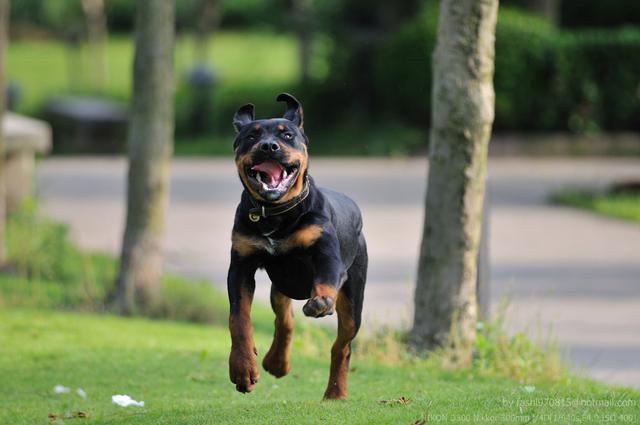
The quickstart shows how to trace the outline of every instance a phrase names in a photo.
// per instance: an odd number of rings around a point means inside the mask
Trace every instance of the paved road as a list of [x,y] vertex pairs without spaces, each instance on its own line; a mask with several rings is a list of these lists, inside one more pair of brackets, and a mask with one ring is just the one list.
[[[640,177],[640,160],[584,160],[490,159],[489,166],[491,281],[492,300],[494,307],[504,296],[510,300],[509,321],[512,330],[546,331],[551,327],[565,353],[577,368],[600,380],[640,387],[640,227],[569,209],[549,206],[545,202],[548,194],[560,188],[602,186],[614,181]],[[365,324],[408,325],[412,312],[411,300],[421,226],[427,164],[422,160],[336,160],[314,159],[311,170],[318,183],[344,191],[356,199],[363,211],[370,256],[369,280],[365,304]],[[167,268],[187,275],[206,278],[224,288],[230,242],[229,238],[233,214],[241,190],[230,159],[181,159],[174,162],[167,234]],[[56,158],[43,161],[38,171],[37,184],[44,214],[70,225],[73,238],[84,247],[117,253],[123,226],[125,161],[120,159],[76,158]],[[263,275],[259,280],[258,298],[267,299],[268,286]]]

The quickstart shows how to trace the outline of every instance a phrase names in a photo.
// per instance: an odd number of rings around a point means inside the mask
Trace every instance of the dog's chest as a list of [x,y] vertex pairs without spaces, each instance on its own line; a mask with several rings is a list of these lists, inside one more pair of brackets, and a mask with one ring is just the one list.
[[232,242],[236,251],[246,253],[247,255],[254,251],[261,251],[272,256],[287,254],[292,251],[309,250],[323,234],[323,227],[319,224],[310,223],[299,227],[295,230],[283,236],[281,233],[269,232],[261,232],[261,236],[255,235],[251,236],[239,234],[234,234]]
[[269,233],[253,240],[254,246],[259,249],[265,251],[269,254],[274,256],[288,253],[293,250],[298,249],[307,249],[320,237],[322,230],[319,225],[310,225],[302,228],[284,238],[272,237]]
[[284,254],[291,250],[294,247],[290,238],[277,238],[266,235],[255,238],[252,241],[254,247],[267,253],[273,256]]
[[283,252],[283,248],[284,242],[282,239],[276,239],[266,236],[264,238],[263,248],[270,254],[273,255]]

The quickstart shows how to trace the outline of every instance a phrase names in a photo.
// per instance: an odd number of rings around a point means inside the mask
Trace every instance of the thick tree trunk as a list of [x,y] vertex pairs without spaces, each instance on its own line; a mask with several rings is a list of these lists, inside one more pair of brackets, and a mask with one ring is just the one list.
[[107,67],[107,56],[106,52],[107,36],[107,22],[106,18],[104,0],[82,0],[81,4],[86,17],[89,45],[91,53],[91,76],[94,89],[103,89],[106,81]]
[[415,311],[411,342],[419,350],[452,344],[459,348],[462,362],[469,361],[474,340],[477,315],[476,287],[477,257],[481,224],[487,151],[494,114],[494,94],[493,85],[495,28],[497,16],[498,0],[441,0],[437,43],[433,59],[434,76],[432,102],[432,125],[430,137],[429,170],[423,234],[415,298]]
[[[5,53],[8,41],[9,11],[9,0],[0,0],[0,123],[2,123],[6,107],[5,86]],[[0,265],[4,264],[6,260],[5,234],[6,220],[6,187],[5,152],[4,131],[0,127]]]
[[174,2],[163,0],[138,0],[137,5],[134,66],[133,74],[132,112],[129,133],[129,166],[126,228],[123,241],[119,274],[117,280],[116,306],[123,314],[132,314],[138,306],[144,307],[152,302],[159,289],[159,282],[162,270],[163,238],[165,223],[165,213],[168,197],[169,171],[173,145],[173,129],[174,125],[173,104],[174,84],[173,73],[174,23]]

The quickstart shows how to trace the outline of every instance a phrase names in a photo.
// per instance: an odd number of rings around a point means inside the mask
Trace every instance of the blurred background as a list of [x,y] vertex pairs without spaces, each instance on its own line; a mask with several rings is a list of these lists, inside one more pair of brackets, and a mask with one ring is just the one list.
[[[232,159],[232,115],[241,104],[254,102],[258,118],[281,116],[283,110],[274,97],[283,90],[294,94],[304,104],[306,133],[310,136],[311,172],[319,183],[345,191],[362,206],[371,259],[364,325],[409,326],[426,187],[428,134],[431,112],[431,54],[436,36],[438,1],[328,0],[181,0],[177,2],[175,145],[166,245],[166,269],[225,288],[233,213],[241,190]],[[509,330],[544,338],[551,334],[576,368],[604,381],[640,387],[640,114],[640,2],[624,0],[502,0],[497,23],[495,69],[496,112],[488,168],[487,222],[484,228],[483,278],[488,282],[485,307],[496,312],[506,299]],[[35,174],[38,214],[66,225],[72,242],[83,248],[118,255],[124,222],[127,126],[133,52],[134,0],[12,0],[10,36],[6,58],[8,109],[20,115],[14,129],[16,139],[31,140],[30,156],[44,157]],[[46,292],[55,306],[81,305],[87,308],[107,290],[95,281],[113,282],[114,267],[97,258],[94,273],[75,269],[73,251],[58,237],[63,228],[33,235],[30,212],[15,222],[9,248],[32,276],[83,281],[76,292]],[[184,317],[171,308],[184,308],[198,321],[200,297],[196,294],[180,307],[165,306],[162,315]],[[32,190],[21,173],[9,187],[17,187],[15,206]],[[34,265],[24,259],[54,245],[53,257]],[[268,284],[258,287],[258,299],[268,300]]]
[[[308,132],[314,137],[313,152],[317,154],[348,155],[404,155],[425,152],[430,113],[431,57],[436,31],[438,2],[426,0],[383,1],[243,0],[228,2],[220,0],[180,0],[177,4],[176,84],[176,150],[178,154],[231,154],[229,119],[239,104],[250,101],[256,104],[259,117],[274,116],[281,113],[273,94],[289,90],[305,100]],[[572,135],[592,135],[604,132],[631,132],[640,130],[640,97],[638,88],[640,32],[640,4],[619,0],[604,3],[596,0],[506,0],[501,2],[496,40],[496,116],[493,131],[503,138],[514,132],[528,136],[551,132]],[[22,0],[11,4],[11,41],[7,56],[10,110],[44,118],[54,125],[54,152],[120,152],[124,147],[116,124],[124,118],[130,90],[134,1]],[[78,126],[65,120],[73,107],[86,97],[100,101],[90,104],[98,124],[111,121],[116,123],[100,130],[101,140],[83,141]],[[638,151],[638,145],[627,140],[610,147]],[[567,150],[581,148],[578,138],[575,146],[563,146]],[[544,145],[543,140],[526,140]]]

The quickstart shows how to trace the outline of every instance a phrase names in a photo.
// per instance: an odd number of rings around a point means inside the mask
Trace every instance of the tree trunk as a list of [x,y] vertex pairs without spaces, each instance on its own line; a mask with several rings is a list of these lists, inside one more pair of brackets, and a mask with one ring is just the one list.
[[201,0],[198,10],[199,12],[197,20],[196,35],[196,48],[197,62],[201,65],[205,65],[208,63],[209,55],[209,48],[210,36],[218,26],[220,17],[220,0]]
[[106,43],[107,45],[107,22],[104,7],[104,0],[82,0],[81,4],[86,17],[89,44],[91,55],[91,76],[94,89],[103,90],[106,81],[107,65]]
[[293,25],[296,36],[298,40],[299,58],[301,78],[301,82],[305,84],[309,81],[310,65],[312,56],[313,32],[313,6],[311,0],[293,0],[291,8]]
[[[0,0],[0,122],[2,124],[6,107],[5,86],[5,53],[8,41],[9,13],[9,0]],[[5,151],[4,132],[1,124],[0,127],[0,265],[5,264],[6,260],[5,232],[6,222],[6,182]]]
[[133,75],[132,111],[129,132],[129,164],[126,226],[123,241],[119,274],[117,280],[116,308],[124,314],[133,314],[138,307],[144,308],[150,304],[159,291],[159,283],[162,271],[163,240],[168,192],[170,162],[173,146],[173,130],[174,126],[173,103],[174,86],[173,71],[174,27],[174,2],[163,0],[138,0],[137,5],[134,66]]
[[432,126],[430,135],[429,168],[424,224],[415,297],[415,309],[411,340],[414,347],[419,350],[448,345],[456,346],[462,362],[469,362],[474,341],[477,316],[476,285],[477,261],[482,212],[487,151],[494,114],[494,94],[493,85],[495,28],[497,16],[498,0],[441,0],[437,43],[433,58],[434,73],[432,103]]

